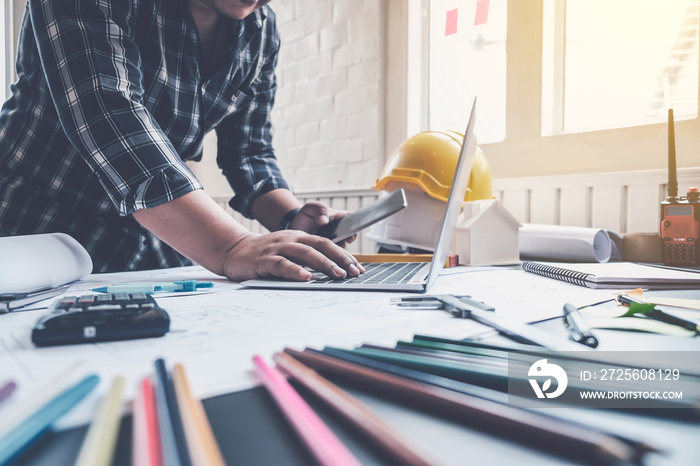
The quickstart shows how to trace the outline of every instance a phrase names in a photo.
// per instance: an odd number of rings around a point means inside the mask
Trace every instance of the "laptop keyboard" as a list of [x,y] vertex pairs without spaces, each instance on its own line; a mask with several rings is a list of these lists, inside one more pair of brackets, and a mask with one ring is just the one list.
[[327,284],[357,283],[370,284],[398,284],[407,283],[415,274],[417,270],[430,264],[424,263],[362,263],[367,272],[358,276],[340,280],[331,279],[324,274],[317,272],[312,275],[312,279],[314,283]]

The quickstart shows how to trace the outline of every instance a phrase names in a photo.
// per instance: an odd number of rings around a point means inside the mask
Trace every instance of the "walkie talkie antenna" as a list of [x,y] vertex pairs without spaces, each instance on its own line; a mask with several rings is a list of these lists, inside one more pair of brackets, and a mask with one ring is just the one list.
[[668,109],[668,180],[667,191],[668,195],[667,200],[676,200],[678,195],[678,186],[676,166],[676,156],[675,141],[674,122],[673,109]]

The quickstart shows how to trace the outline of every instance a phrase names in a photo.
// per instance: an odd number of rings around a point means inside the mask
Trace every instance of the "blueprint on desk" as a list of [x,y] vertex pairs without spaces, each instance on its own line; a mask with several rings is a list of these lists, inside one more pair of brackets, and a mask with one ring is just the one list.
[[[269,360],[273,354],[287,347],[295,348],[332,346],[351,347],[366,343],[393,345],[397,340],[410,338],[417,333],[460,339],[492,332],[471,320],[457,319],[442,311],[398,309],[390,304],[390,298],[404,293],[325,291],[268,290],[246,289],[198,266],[173,269],[112,274],[94,274],[74,284],[68,294],[81,295],[94,288],[122,282],[163,282],[188,279],[215,281],[215,287],[204,292],[159,294],[155,297],[171,318],[171,332],[160,338],[37,348],[30,341],[31,328],[45,310],[18,312],[0,316],[0,383],[7,378],[19,384],[13,400],[28,398],[44,384],[81,359],[105,381],[82,403],[59,422],[58,429],[84,423],[91,419],[101,397],[105,396],[113,376],[122,375],[127,379],[126,400],[133,399],[138,380],[153,373],[153,361],[162,356],[170,367],[179,361],[185,366],[195,395],[201,399],[248,388],[258,383],[252,373],[252,356],[259,354]],[[513,321],[530,322],[561,315],[563,302],[570,302],[578,306],[610,298],[611,290],[591,290],[509,268],[459,268],[445,269],[429,294],[448,293],[471,295],[497,308],[496,312]],[[1,413],[8,406],[0,406]]]

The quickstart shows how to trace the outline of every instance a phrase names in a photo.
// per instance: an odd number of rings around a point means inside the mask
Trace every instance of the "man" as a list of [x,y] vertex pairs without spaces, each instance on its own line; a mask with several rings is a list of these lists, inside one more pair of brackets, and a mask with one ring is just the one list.
[[[301,206],[282,177],[271,146],[272,130],[269,116],[276,88],[274,71],[280,43],[273,12],[265,4],[270,0],[28,0],[20,36],[17,64],[18,80],[0,113],[0,236],[62,231],[74,237],[90,252],[97,272],[189,265],[191,260],[216,273],[237,281],[262,276],[277,276],[301,281],[311,278],[303,264],[335,278],[358,275],[364,270],[346,250],[310,233],[342,214],[316,202]],[[206,195],[184,161],[201,159],[203,136],[214,128],[218,137],[217,162],[236,193],[230,205],[275,232],[258,236],[246,230]]]

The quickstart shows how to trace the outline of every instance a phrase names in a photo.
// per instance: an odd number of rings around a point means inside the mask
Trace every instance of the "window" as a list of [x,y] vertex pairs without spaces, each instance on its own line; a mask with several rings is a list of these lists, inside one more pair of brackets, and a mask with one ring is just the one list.
[[546,0],[544,5],[543,76],[543,103],[542,134],[547,135],[631,126],[666,121],[668,108],[673,108],[676,119],[697,117],[698,106],[698,0],[665,0],[661,2],[640,2],[636,0]]
[[[675,109],[678,168],[698,166],[696,150],[691,149],[700,145],[698,36],[700,28],[699,0],[636,1],[632,0],[407,0],[405,111],[389,122],[389,129],[400,128],[402,117],[406,137],[426,129],[452,129],[464,127],[467,110],[474,95],[479,97],[476,134],[495,177],[510,177],[658,169],[666,169],[666,123],[668,107]],[[402,61],[395,59],[388,64],[396,63],[396,76],[401,71]]]
[[506,58],[506,37],[507,15],[505,1],[474,0],[434,0],[430,2],[429,45],[429,109],[428,124],[430,129],[453,130],[463,132],[474,96],[478,95],[479,116],[476,130],[481,144],[501,141],[505,138]]

